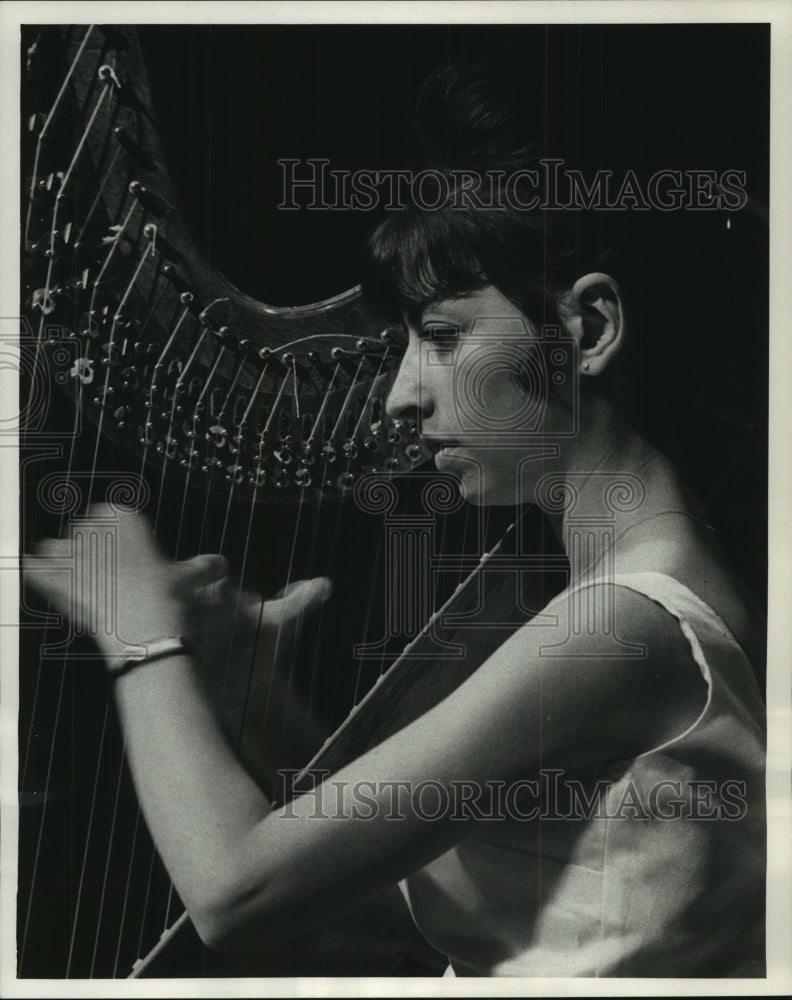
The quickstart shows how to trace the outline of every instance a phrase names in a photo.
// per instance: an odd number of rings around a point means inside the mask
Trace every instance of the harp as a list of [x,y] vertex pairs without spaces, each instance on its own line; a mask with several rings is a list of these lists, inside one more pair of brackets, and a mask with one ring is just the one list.
[[[289,678],[322,717],[318,730],[283,739],[281,765],[337,766],[405,724],[452,688],[562,585],[567,567],[561,554],[545,552],[535,521],[521,521],[487,563],[504,571],[489,578],[476,555],[496,529],[459,510],[450,487],[427,493],[421,472],[425,456],[415,426],[389,420],[382,404],[401,352],[400,335],[367,308],[356,288],[310,306],[271,308],[242,293],[201,258],[187,232],[167,170],[141,49],[134,32],[124,27],[38,29],[26,39],[23,95],[21,361],[23,411],[20,432],[24,543],[58,531],[92,499],[145,508],[174,559],[212,550],[227,553],[240,579],[267,593],[299,576],[310,576],[383,546],[382,521],[389,541],[433,553],[431,516],[464,535],[456,561],[429,595],[412,590],[418,627],[371,625],[357,669],[320,676],[317,652],[295,659]],[[373,943],[364,926],[379,922],[397,942],[377,966],[327,964],[334,943],[306,942],[303,956],[285,967],[271,955],[232,970],[191,939],[179,905],[144,828],[123,763],[123,746],[88,635],[63,635],[43,608],[30,604],[24,631],[20,718],[21,837],[18,942],[20,976],[119,977],[135,974],[361,974],[391,969],[415,943],[405,938],[404,912],[388,901],[348,933],[363,949]],[[318,634],[327,653],[351,641],[333,629],[353,609],[344,604]],[[422,509],[406,528],[398,519],[402,478]],[[436,654],[464,644],[470,656],[448,656],[443,672],[421,669]],[[516,551],[543,552],[534,580],[527,579]],[[722,466],[728,467],[755,427],[749,422]],[[219,693],[231,712],[240,706],[231,683]],[[470,626],[484,616],[499,626],[478,632]],[[401,658],[392,647],[399,639],[412,640]],[[426,953],[412,970],[436,969]],[[452,606],[444,603],[442,588],[458,591]],[[321,741],[348,715],[324,750]]]
[[[325,569],[382,544],[381,517],[401,502],[394,482],[420,469],[427,458],[413,423],[389,420],[382,404],[401,353],[400,335],[365,305],[357,287],[306,307],[271,307],[244,294],[202,260],[187,232],[164,160],[141,48],[134,31],[121,27],[50,27],[27,33],[22,104],[21,469],[24,543],[59,531],[92,500],[145,509],[174,559],[209,550],[227,553],[240,578],[264,590]],[[112,706],[87,633],[61,631],[45,610],[24,600],[20,721],[20,890],[18,902],[18,974],[68,978],[216,974],[347,974],[438,971],[431,949],[421,950],[400,898],[390,895],[326,941],[307,941],[291,964],[276,956],[230,966],[201,948],[150,842],[134,798]],[[421,631],[443,586],[406,596],[415,605],[410,625],[369,624],[370,635],[384,627],[387,641],[365,643],[357,671],[316,676],[317,651],[294,655],[287,679],[322,719],[283,739],[280,764],[333,763],[353,757],[441,697],[527,616],[523,603],[476,584],[463,587],[455,605],[456,624]],[[429,483],[417,476],[423,508],[406,532],[402,520],[388,538],[431,560],[433,519],[460,517],[456,491],[433,475]],[[230,675],[231,650],[217,692],[242,755],[257,684],[252,674]],[[442,673],[421,673],[420,664],[454,643],[483,609],[504,605],[475,658],[458,658]],[[485,529],[465,515],[461,534],[475,543],[444,575],[448,592],[477,567]],[[358,701],[363,703],[338,739],[320,752],[321,741]],[[339,960],[339,935],[379,960]],[[313,634],[331,652],[342,641],[326,620]],[[405,641],[412,639],[401,667],[374,685]],[[422,689],[422,697],[393,711],[406,689]],[[261,552],[278,570],[259,570]]]

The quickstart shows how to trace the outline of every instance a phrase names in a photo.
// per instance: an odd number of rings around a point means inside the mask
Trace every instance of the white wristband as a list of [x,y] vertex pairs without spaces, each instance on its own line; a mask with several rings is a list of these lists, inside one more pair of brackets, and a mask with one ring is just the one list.
[[176,637],[171,636],[156,638],[140,644],[146,646],[146,652],[128,657],[117,667],[110,667],[109,671],[112,677],[119,677],[139,667],[170,656],[182,654],[189,654],[193,652],[192,644],[182,636]]

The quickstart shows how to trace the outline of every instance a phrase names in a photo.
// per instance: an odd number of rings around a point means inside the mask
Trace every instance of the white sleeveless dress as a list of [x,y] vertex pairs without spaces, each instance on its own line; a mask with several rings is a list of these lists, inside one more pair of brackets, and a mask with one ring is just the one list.
[[[418,927],[431,944],[450,959],[449,973],[464,976],[660,977],[664,976],[764,976],[765,809],[764,804],[764,708],[752,668],[737,642],[713,610],[681,583],[662,573],[619,574],[612,582],[649,597],[677,619],[709,690],[698,720],[675,738],[631,760],[602,765],[593,773],[575,775],[592,802],[596,781],[606,782],[600,807],[586,820],[579,801],[575,819],[476,821],[462,842],[400,884]],[[563,776],[554,812],[566,817],[572,806]]]

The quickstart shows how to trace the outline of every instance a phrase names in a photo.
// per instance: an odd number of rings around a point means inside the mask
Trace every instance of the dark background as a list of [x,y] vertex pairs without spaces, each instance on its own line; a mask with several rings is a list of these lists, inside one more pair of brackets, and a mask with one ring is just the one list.
[[411,126],[416,97],[428,72],[461,52],[496,51],[506,74],[534,95],[535,121],[526,124],[545,139],[550,156],[561,150],[590,170],[633,168],[643,180],[655,169],[745,169],[749,193],[767,206],[768,190],[769,110],[769,27],[760,25],[460,26],[247,26],[141,27],[140,32],[170,170],[193,234],[209,259],[242,289],[261,300],[283,305],[313,302],[357,283],[359,250],[378,213],[278,211],[282,181],[278,158],[325,157],[338,169],[405,169],[417,161]]

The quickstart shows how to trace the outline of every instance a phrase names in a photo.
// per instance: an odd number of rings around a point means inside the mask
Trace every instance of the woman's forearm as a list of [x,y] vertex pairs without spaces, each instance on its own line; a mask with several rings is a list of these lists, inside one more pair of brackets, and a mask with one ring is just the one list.
[[201,687],[192,658],[181,655],[136,668],[116,680],[116,698],[126,738],[127,754],[143,812],[161,856],[202,939],[209,944],[225,937],[225,922],[230,922],[235,900],[257,889],[245,881],[244,848],[249,833],[271,808],[265,796],[237,760]]

